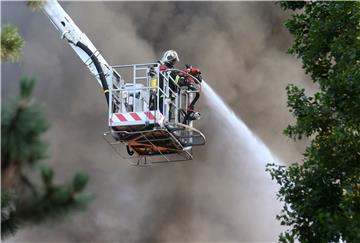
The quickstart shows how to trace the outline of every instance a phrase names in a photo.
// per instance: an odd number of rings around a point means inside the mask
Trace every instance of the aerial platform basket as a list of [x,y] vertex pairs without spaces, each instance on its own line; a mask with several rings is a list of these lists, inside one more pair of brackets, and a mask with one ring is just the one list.
[[175,81],[174,72],[180,73],[185,71],[172,69],[170,70],[160,70],[160,64],[156,63],[121,65],[111,67],[117,72],[121,74],[113,77],[112,82],[109,86],[109,131],[104,133],[105,140],[124,158],[132,160],[134,165],[145,165],[155,163],[192,160],[192,147],[205,144],[205,137],[201,132],[192,127],[192,122],[184,120],[194,93],[201,91],[195,90],[190,91],[184,87],[180,87]]

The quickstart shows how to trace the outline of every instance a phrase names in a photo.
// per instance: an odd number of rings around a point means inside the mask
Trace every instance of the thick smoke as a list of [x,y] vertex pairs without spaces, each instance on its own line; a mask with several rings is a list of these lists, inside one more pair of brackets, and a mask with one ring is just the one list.
[[[234,137],[231,129],[219,129],[222,124],[222,118],[218,117],[215,110],[204,102],[198,105],[204,116],[196,125],[207,135],[208,145],[195,149],[195,161],[147,168],[131,167],[112,150],[101,137],[106,127],[106,116],[105,101],[100,88],[84,66],[44,15],[28,11],[23,3],[2,2],[2,23],[14,23],[18,26],[26,41],[24,56],[20,64],[2,64],[2,96],[6,97],[17,92],[17,81],[22,74],[30,74],[38,78],[37,97],[43,104],[52,126],[46,137],[51,144],[51,161],[58,173],[59,181],[69,176],[76,170],[83,170],[91,175],[89,190],[96,193],[97,199],[86,212],[79,214],[60,224],[50,224],[24,229],[8,241],[46,242],[167,241],[274,241],[280,230],[275,216],[280,206],[275,202],[274,186],[264,171],[264,164],[259,164],[255,155],[244,149],[246,142]],[[294,144],[283,136],[280,131],[292,120],[286,108],[285,86],[290,82],[298,83],[305,79],[300,63],[284,53],[291,43],[291,39],[282,26],[285,16],[273,3],[221,2],[204,3],[200,2],[115,2],[65,3],[61,5],[93,42],[110,64],[122,64],[155,61],[165,49],[175,49],[180,53],[181,65],[189,62],[201,68],[207,81],[282,160],[295,161],[299,159],[304,144]],[[311,87],[309,83],[303,81],[302,86]]]

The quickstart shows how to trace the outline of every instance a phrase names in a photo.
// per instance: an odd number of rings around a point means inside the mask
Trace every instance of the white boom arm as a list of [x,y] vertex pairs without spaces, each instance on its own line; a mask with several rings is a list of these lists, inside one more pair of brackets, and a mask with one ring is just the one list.
[[112,77],[120,79],[120,75],[114,71],[89,39],[79,28],[64,10],[56,0],[47,0],[42,9],[43,11],[48,17],[61,34],[61,38],[66,39],[69,44],[95,77],[100,85],[102,86],[106,96],[107,92],[108,86]]

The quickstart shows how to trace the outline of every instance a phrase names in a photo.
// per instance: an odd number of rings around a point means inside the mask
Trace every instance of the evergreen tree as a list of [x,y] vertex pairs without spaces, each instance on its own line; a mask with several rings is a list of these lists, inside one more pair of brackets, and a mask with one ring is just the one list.
[[[58,218],[75,209],[83,209],[92,196],[83,191],[88,181],[88,176],[82,173],[78,173],[68,182],[58,185],[53,182],[54,172],[49,166],[44,165],[39,162],[46,157],[47,144],[41,140],[41,135],[47,130],[48,125],[42,113],[41,106],[35,102],[32,96],[35,83],[35,79],[22,78],[20,84],[20,97],[15,99],[10,100],[3,105],[2,110],[1,138],[2,198],[1,206],[2,212],[2,237],[6,236],[16,231],[20,224],[28,222],[37,223],[49,219]],[[36,179],[39,175],[41,178],[41,183],[35,183]],[[37,177],[35,173],[40,173]]]
[[[48,129],[48,124],[42,113],[42,107],[33,99],[33,92],[35,85],[35,80],[23,77],[20,82],[20,97],[10,99],[6,102],[2,102],[1,109],[1,213],[1,236],[2,238],[15,233],[18,228],[25,223],[37,223],[56,218],[57,219],[75,210],[83,209],[92,198],[92,196],[84,192],[86,186],[88,181],[88,176],[83,173],[76,173],[74,177],[69,181],[62,184],[55,184],[53,179],[54,177],[54,171],[50,167],[40,163],[40,161],[47,157],[47,144],[43,141],[41,137]],[[6,61],[16,61],[20,56],[24,41],[18,33],[16,27],[8,25],[1,29],[1,60]]]
[[300,139],[304,136],[311,138],[311,143],[305,150],[303,164],[293,164],[288,167],[272,164],[268,165],[267,169],[280,186],[278,197],[284,204],[282,211],[277,217],[289,229],[280,235],[279,242],[293,242],[297,240],[301,242],[360,242],[360,2],[319,2],[282,2],[281,6],[285,9],[297,10],[287,22],[286,26],[294,38],[294,43],[289,52],[301,59],[306,73],[310,75],[313,81],[319,85],[319,91],[313,96],[307,96],[304,89],[291,85],[287,86],[288,105],[296,120],[295,125],[290,125],[284,130],[285,134],[294,139]]
[[24,45],[24,42],[17,30],[16,26],[10,25],[5,25],[7,26],[2,27],[0,32],[1,38],[1,47],[0,52],[2,61],[18,61],[21,55],[21,51]]

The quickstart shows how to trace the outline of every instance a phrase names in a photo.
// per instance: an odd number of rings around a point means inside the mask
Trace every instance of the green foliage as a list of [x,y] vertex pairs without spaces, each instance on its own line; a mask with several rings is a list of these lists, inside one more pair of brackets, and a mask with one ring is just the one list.
[[286,9],[294,10],[301,9],[306,5],[306,1],[278,1],[280,2],[277,2],[283,9],[288,10]]
[[2,61],[16,61],[20,58],[23,46],[24,46],[24,42],[21,36],[20,36],[16,27],[12,25],[7,25],[3,27],[2,27],[0,32],[1,38],[1,46],[0,50],[1,58]]
[[43,0],[32,0],[30,1],[26,1],[27,6],[34,11],[41,9],[41,8],[45,3],[47,1]]
[[24,77],[21,79],[20,88],[20,97],[9,101],[9,102],[2,105],[1,141],[1,150],[2,168],[6,168],[11,163],[18,161],[33,163],[46,157],[47,145],[41,139],[41,135],[48,129],[48,125],[42,113],[41,107],[31,97],[35,83],[34,79]]
[[[268,170],[281,187],[278,193],[278,198],[285,204],[278,218],[282,225],[289,226],[289,230],[280,235],[279,242],[286,242],[337,242],[341,240],[349,242],[360,242],[360,2],[307,2],[303,7],[302,11],[293,15],[291,19],[287,21],[286,26],[294,38],[294,43],[288,52],[301,58],[306,73],[310,75],[313,81],[319,84],[320,90],[313,96],[307,96],[304,89],[291,85],[287,86],[288,106],[296,119],[296,123],[287,127],[283,133],[294,139],[300,139],[305,136],[312,138],[311,144],[305,149],[303,165],[296,164],[286,167],[272,164],[267,166]],[[289,5],[284,9],[298,9]]]
[[73,191],[76,193],[83,191],[88,181],[89,177],[85,174],[81,173],[77,173],[74,177],[72,185],[73,187]]
[[54,175],[54,173],[53,169],[47,166],[43,166],[42,168],[41,166],[41,174],[43,182],[46,187],[48,187],[52,184]]
[[19,223],[16,216],[15,217],[16,205],[15,207],[16,201],[16,195],[12,192],[6,192],[2,191],[1,196],[1,238],[2,238],[6,237],[15,233],[19,226]]
[[84,192],[86,186],[88,181],[88,176],[79,172],[73,177],[72,181],[61,185],[57,185],[53,183],[54,172],[49,166],[41,166],[41,172],[42,178],[44,185],[42,189],[42,193],[38,196],[34,194],[32,199],[21,211],[22,219],[29,222],[41,222],[50,219],[60,219],[69,213],[81,209],[79,210],[85,209],[87,204],[93,199],[93,196]]
[[[35,223],[62,218],[75,210],[84,209],[86,205],[90,202],[93,196],[84,192],[86,186],[88,181],[88,176],[82,173],[78,173],[70,180],[62,184],[53,183],[55,174],[52,168],[46,165],[34,166],[39,164],[39,161],[46,158],[47,144],[42,141],[41,137],[48,128],[48,124],[42,113],[41,107],[32,98],[36,80],[28,78],[22,78],[20,84],[20,97],[11,99],[7,102],[2,104],[1,146],[2,187],[6,190],[1,192],[2,199],[1,203],[2,211],[2,238],[14,233],[18,228],[20,224],[23,225],[30,222]],[[35,183],[32,181],[40,181],[31,179],[34,173],[29,172],[39,169],[41,178],[40,183]],[[19,200],[15,200],[17,195]],[[12,193],[8,193],[11,189]]]

